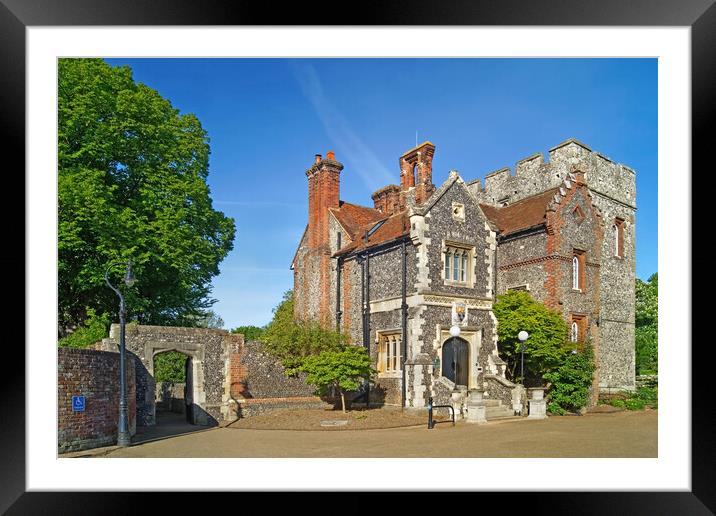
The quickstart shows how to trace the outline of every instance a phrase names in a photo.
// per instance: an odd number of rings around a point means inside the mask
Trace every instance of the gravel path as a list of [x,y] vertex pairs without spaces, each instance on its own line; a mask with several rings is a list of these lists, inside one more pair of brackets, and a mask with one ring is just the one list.
[[460,422],[454,427],[448,424],[439,425],[428,431],[427,426],[369,430],[326,431],[322,428],[306,431],[272,430],[226,427],[162,440],[111,451],[105,457],[342,457],[547,457],[551,458],[572,457],[658,457],[657,435],[658,419],[656,410],[589,414],[582,416],[553,416],[545,420],[520,419],[488,422],[485,426]]

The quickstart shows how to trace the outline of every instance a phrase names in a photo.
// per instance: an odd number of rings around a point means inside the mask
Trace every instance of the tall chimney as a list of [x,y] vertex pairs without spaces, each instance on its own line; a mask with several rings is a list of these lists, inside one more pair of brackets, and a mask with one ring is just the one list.
[[411,187],[415,186],[415,201],[418,205],[422,204],[431,196],[435,189],[432,179],[432,162],[435,150],[435,146],[430,142],[426,141],[403,154],[400,158],[401,178],[401,198],[404,198],[404,193],[408,191]]
[[325,159],[321,159],[321,154],[316,154],[314,164],[305,172],[308,179],[309,202],[308,227],[308,236],[309,248],[314,249],[329,246],[328,221],[328,208],[339,208],[340,182],[340,174],[344,165],[336,160],[333,151],[328,151]]

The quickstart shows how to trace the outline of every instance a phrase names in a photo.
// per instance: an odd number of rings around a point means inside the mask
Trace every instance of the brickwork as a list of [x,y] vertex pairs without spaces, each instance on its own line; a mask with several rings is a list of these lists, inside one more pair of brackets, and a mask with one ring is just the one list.
[[[91,448],[116,444],[119,412],[119,353],[89,349],[58,348],[58,452],[78,451]],[[127,354],[126,367],[126,379],[130,436],[136,433],[136,410],[134,357]],[[72,408],[72,396],[85,395],[85,411],[75,413]]]

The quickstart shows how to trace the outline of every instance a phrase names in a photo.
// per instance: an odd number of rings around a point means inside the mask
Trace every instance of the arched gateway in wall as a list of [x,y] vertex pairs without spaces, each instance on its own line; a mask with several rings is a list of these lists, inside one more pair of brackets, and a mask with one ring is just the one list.
[[[244,336],[217,329],[154,326],[126,325],[125,344],[127,352],[137,356],[136,370],[137,425],[150,426],[156,423],[154,368],[154,356],[169,351],[177,351],[188,356],[187,384],[191,390],[191,423],[201,425],[214,425],[221,421],[235,419],[236,408],[232,398],[232,389],[236,389],[239,381],[233,376],[238,368],[231,366],[239,363]],[[108,351],[117,351],[119,344],[119,325],[113,324],[110,330],[110,337],[103,340],[102,347]]]

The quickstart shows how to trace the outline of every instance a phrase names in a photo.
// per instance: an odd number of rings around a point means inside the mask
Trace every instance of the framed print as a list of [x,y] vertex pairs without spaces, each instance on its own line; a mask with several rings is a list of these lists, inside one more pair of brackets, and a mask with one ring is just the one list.
[[[713,85],[716,80],[716,8],[711,0],[680,2],[579,2],[566,9],[556,2],[483,2],[362,4],[350,18],[339,17],[334,5],[292,6],[280,9],[248,2],[172,2],[172,6],[125,4],[110,0],[88,3],[82,0],[28,2],[3,0],[0,10],[4,78],[1,85],[5,149],[17,156],[26,175],[13,174],[25,194],[26,237],[19,236],[21,224],[8,224],[10,242],[25,241],[23,260],[6,258],[7,267],[25,270],[25,354],[20,351],[17,322],[6,325],[8,348],[17,354],[3,376],[6,396],[0,508],[10,514],[51,512],[54,506],[81,513],[114,512],[133,497],[116,491],[319,491],[480,491],[467,495],[534,504],[548,512],[598,514],[617,506],[626,514],[707,513],[716,509],[711,480],[715,472],[707,367],[691,337],[691,188],[695,166],[705,167],[710,146],[706,136],[714,111]],[[54,336],[57,312],[57,284],[56,229],[52,210],[57,162],[57,62],[64,57],[99,57],[116,66],[141,62],[244,59],[257,65],[246,73],[258,78],[275,60],[329,60],[337,74],[343,60],[364,64],[371,74],[370,59],[392,60],[395,73],[409,73],[409,61],[481,59],[495,64],[504,59],[655,59],[658,90],[658,160],[652,155],[658,174],[658,269],[662,269],[661,344],[659,350],[663,379],[658,420],[658,455],[640,458],[518,459],[516,479],[502,458],[422,458],[410,454],[395,460],[351,454],[339,459],[217,458],[189,454],[171,461],[149,458],[112,461],[112,457],[75,459],[57,457],[57,415],[54,394],[57,377]],[[476,389],[484,372],[509,370],[525,384],[516,362],[470,362],[472,356],[487,348],[491,337],[476,324],[485,305],[467,300],[460,289],[484,280],[469,267],[486,254],[456,229],[438,242],[440,266],[435,274],[453,297],[441,297],[426,289],[427,302],[445,309],[445,322],[428,320],[437,335],[454,338],[448,353],[436,337],[433,353],[416,358],[427,375],[457,364],[443,385]],[[376,358],[384,386],[400,379],[407,352],[401,346],[410,329],[398,317],[383,323],[376,316]],[[420,185],[436,147],[415,134],[393,182],[408,182],[411,170],[418,205],[450,182],[462,182],[461,171],[451,170],[445,184],[436,180],[434,190]],[[221,374],[198,365],[210,351],[176,343],[143,345],[151,372],[153,356],[166,351],[186,350],[184,398],[199,404],[204,383]],[[327,131],[334,130],[361,151],[368,146],[338,122],[318,96],[323,84],[304,72],[302,89]],[[595,263],[577,247],[569,259],[571,292],[581,292]],[[628,217],[610,214],[607,229],[616,259],[628,254]],[[568,316],[573,341],[610,323],[576,307]],[[264,185],[274,198],[254,198],[253,213],[270,219],[281,215],[277,206],[294,202],[280,196],[278,184]],[[401,195],[363,178],[380,213],[400,204]],[[400,314],[400,298],[375,292],[350,293],[359,304],[380,303]],[[305,165],[316,175],[340,162],[350,152],[349,145]],[[456,227],[470,222],[470,202],[455,197],[446,220]],[[516,126],[529,123],[523,106],[502,97],[500,107]],[[582,184],[582,178],[572,169],[552,193],[570,199],[569,189]],[[367,244],[398,227],[382,226],[377,218],[361,237]],[[515,277],[503,290],[537,292],[535,280]],[[274,160],[291,137],[284,135],[267,146],[262,159]],[[572,214],[577,225],[591,215],[586,200]],[[281,118],[282,82],[274,84],[276,116]],[[91,400],[76,392],[76,412],[87,412]],[[440,109],[406,89],[405,96],[415,95],[417,109]],[[514,203],[504,197],[492,199],[492,210],[504,209]],[[340,295],[317,299],[315,303],[340,306]],[[441,79],[447,89],[456,76],[446,68]],[[217,418],[223,407],[190,417]],[[632,98],[635,111],[655,99]],[[339,229],[344,240],[352,236],[346,220]],[[132,376],[133,400],[143,380]],[[534,156],[519,161],[520,170],[527,171]],[[402,231],[409,235],[416,219],[402,223]],[[589,77],[590,87],[599,90],[600,76]],[[356,282],[366,266],[356,258]],[[271,268],[258,266],[251,274],[271,274]],[[513,74],[513,83],[529,82],[529,77]],[[171,80],[188,86],[190,79],[175,75]],[[628,66],[612,70],[627,80]],[[528,220],[517,230],[535,230]],[[298,243],[303,237],[294,231],[289,238]],[[370,102],[383,102],[377,89]],[[174,472],[155,478],[168,465]],[[336,292],[348,293],[345,279]],[[241,481],[232,479],[233,471],[241,471]],[[319,463],[336,469],[329,475]],[[417,306],[403,301],[406,312]],[[301,172],[301,189],[309,182]],[[415,86],[423,79],[416,69]],[[206,87],[207,99],[217,91]]]

